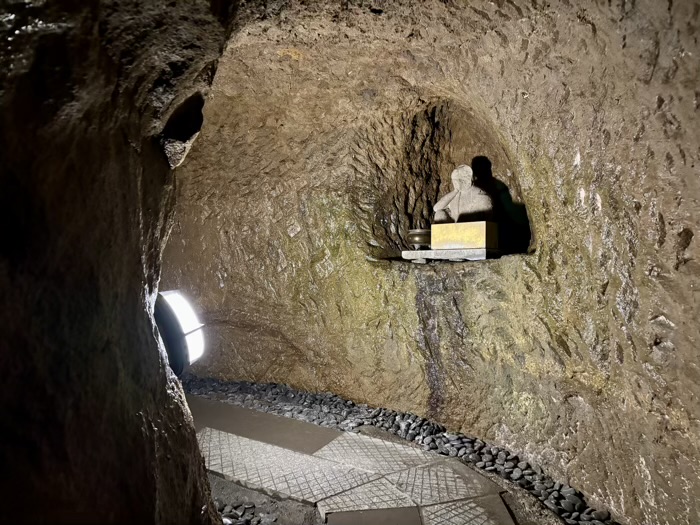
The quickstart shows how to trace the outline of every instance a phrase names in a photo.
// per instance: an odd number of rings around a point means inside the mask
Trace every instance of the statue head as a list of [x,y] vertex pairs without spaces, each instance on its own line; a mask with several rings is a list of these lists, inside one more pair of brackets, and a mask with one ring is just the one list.
[[493,200],[485,191],[474,185],[474,175],[471,167],[467,165],[459,165],[451,174],[453,190],[439,200],[434,207],[434,223],[446,222],[450,219],[455,222],[462,221],[489,220],[493,213]]
[[468,187],[473,185],[473,172],[470,166],[466,165],[460,165],[452,172],[451,177],[454,189],[458,189],[464,187]]

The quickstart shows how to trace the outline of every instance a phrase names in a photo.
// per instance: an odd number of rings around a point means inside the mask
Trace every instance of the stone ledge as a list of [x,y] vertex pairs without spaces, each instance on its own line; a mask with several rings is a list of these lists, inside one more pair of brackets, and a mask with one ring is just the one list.
[[444,260],[456,262],[483,260],[493,258],[501,253],[497,250],[483,248],[478,248],[474,249],[462,249],[440,250],[406,250],[401,252],[402,259],[410,260],[415,263],[425,263],[429,260]]

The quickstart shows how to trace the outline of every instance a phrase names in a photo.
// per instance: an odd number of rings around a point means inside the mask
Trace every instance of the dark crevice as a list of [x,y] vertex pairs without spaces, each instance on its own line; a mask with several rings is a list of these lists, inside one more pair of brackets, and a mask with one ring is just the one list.
[[163,139],[168,140],[174,140],[180,142],[186,142],[202,129],[203,117],[202,111],[204,104],[204,98],[201,93],[197,92],[189,97],[176,108],[171,115],[162,133]]

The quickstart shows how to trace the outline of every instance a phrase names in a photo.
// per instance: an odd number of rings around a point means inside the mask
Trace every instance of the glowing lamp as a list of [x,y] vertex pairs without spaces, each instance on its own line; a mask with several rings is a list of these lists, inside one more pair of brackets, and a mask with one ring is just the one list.
[[155,303],[154,315],[156,323],[168,355],[170,367],[178,377],[182,374],[187,365],[192,363],[202,356],[204,349],[204,340],[202,330],[204,325],[200,323],[195,312],[189,303],[178,290],[159,293]]

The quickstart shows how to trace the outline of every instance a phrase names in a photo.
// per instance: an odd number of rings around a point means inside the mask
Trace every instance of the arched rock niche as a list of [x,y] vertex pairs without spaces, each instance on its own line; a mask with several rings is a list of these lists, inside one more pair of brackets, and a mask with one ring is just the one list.
[[[399,114],[386,115],[359,132],[354,149],[352,168],[354,173],[360,175],[353,179],[350,194],[356,221],[366,242],[366,251],[372,257],[389,258],[398,256],[400,251],[408,248],[406,236],[410,228],[429,228],[432,216],[432,209],[437,200],[452,189],[450,176],[453,169],[462,164],[475,164],[475,173],[486,158],[490,162],[496,184],[505,185],[512,201],[524,211],[523,197],[505,140],[493,124],[473,109],[452,99],[439,98],[421,102]],[[514,250],[511,239],[506,239],[507,252],[525,251],[529,244],[529,228]]]

